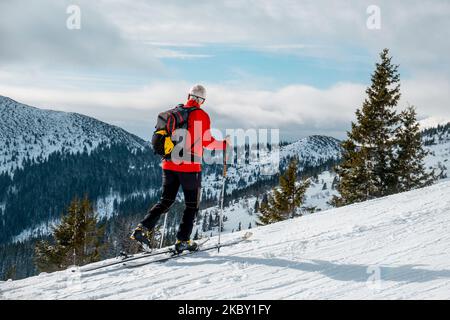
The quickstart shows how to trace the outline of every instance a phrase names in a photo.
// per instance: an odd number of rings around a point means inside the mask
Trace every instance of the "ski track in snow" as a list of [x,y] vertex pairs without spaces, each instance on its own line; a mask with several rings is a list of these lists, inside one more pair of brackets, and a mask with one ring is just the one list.
[[[117,267],[89,273],[65,271],[41,275],[23,280],[0,283],[0,299],[7,299],[450,299],[450,180],[427,188],[341,208],[322,212],[264,227],[253,229],[252,241],[223,249],[219,253],[212,251],[177,259],[161,264],[153,264],[134,269],[122,269]],[[370,282],[374,270],[380,272],[379,282]],[[224,235],[224,241],[237,237],[236,233]]]

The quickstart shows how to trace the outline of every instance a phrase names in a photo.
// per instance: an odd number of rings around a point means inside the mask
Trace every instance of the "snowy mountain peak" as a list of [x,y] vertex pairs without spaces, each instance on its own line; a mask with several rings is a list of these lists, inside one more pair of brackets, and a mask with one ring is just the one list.
[[441,126],[450,123],[450,118],[448,117],[429,117],[425,119],[419,121],[420,128],[424,130],[425,129],[434,128],[441,125]]
[[340,141],[332,137],[317,135],[312,135],[293,143],[283,147],[281,150],[281,152],[284,157],[289,156],[298,156],[301,162],[306,162],[310,164],[320,163],[321,162],[332,159],[336,160],[341,157],[341,152]]
[[0,95],[0,109],[5,108],[9,106],[9,103],[15,103],[17,102],[8,97]]
[[6,171],[11,173],[16,169],[21,167],[25,159],[45,159],[51,154],[58,151],[73,153],[84,151],[91,151],[101,144],[118,144],[123,143],[132,148],[141,148],[146,145],[145,141],[129,133],[122,129],[84,115],[59,111],[45,110],[26,105],[0,95],[0,151],[0,172]]

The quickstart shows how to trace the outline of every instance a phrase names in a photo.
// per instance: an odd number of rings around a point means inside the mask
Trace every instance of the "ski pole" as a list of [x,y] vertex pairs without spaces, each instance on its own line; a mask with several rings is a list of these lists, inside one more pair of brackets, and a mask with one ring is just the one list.
[[165,233],[167,218],[168,212],[166,212],[165,215],[163,229],[161,237],[160,246],[161,249],[163,245],[163,243]]
[[222,188],[221,199],[220,203],[219,224],[218,248],[218,252],[220,252],[221,237],[222,227],[223,212],[224,208],[225,187],[226,182],[227,166],[227,157],[226,150],[227,148],[225,147],[223,155],[223,169]]

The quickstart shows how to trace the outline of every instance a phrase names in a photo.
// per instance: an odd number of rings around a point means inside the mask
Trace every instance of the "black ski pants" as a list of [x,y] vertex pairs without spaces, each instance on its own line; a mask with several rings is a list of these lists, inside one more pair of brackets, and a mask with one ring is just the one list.
[[177,235],[177,239],[183,241],[189,241],[193,229],[194,221],[198,213],[201,193],[201,172],[179,172],[168,170],[163,170],[162,189],[162,194],[159,202],[150,209],[142,222],[143,226],[151,230],[155,227],[161,215],[167,212],[175,201],[180,185],[181,185],[184,194],[185,204],[185,208],[181,223]]

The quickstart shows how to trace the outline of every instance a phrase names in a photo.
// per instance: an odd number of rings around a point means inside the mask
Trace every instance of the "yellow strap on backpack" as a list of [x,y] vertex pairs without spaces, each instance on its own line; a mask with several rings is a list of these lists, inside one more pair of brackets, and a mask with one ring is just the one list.
[[165,154],[167,155],[171,153],[174,148],[174,144],[170,137],[169,136],[165,138],[165,142],[164,146]]
[[174,144],[167,132],[166,130],[161,130],[156,132],[156,134],[159,134],[165,136],[164,146],[164,150],[165,154],[166,155],[170,154],[174,148]]

